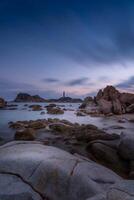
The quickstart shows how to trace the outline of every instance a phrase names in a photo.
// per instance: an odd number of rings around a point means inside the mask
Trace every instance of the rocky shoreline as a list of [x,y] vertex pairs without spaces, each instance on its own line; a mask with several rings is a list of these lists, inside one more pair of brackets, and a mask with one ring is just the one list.
[[[110,134],[105,130],[98,127],[92,124],[84,124],[74,123],[64,119],[53,118],[9,122],[9,128],[15,132],[13,141],[7,142],[1,139],[0,144],[0,199],[5,200],[91,200],[130,200],[134,199],[134,138],[133,134],[117,134],[117,129],[124,130],[123,124],[127,121],[133,125],[134,118],[126,119],[128,118],[119,117],[129,113],[133,117],[133,94],[120,93],[111,86],[107,86],[104,90],[99,92],[95,98],[87,97],[78,110],[74,110],[75,115],[82,118],[87,115],[96,116],[102,116],[109,119],[116,115],[120,126],[112,125],[114,132]],[[29,111],[34,111],[33,113],[39,112],[40,115],[50,114],[58,117],[63,115],[67,110],[64,106],[53,103],[47,105],[31,104],[26,103],[22,109]],[[12,104],[6,103],[1,97],[0,102],[0,108],[4,110],[13,110],[18,109],[18,104]]]

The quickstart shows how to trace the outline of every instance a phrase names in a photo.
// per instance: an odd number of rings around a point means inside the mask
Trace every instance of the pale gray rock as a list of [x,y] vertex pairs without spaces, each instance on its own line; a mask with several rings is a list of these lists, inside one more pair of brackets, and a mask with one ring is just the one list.
[[25,182],[19,177],[18,176],[6,173],[5,174],[0,173],[0,199],[3,200],[42,200],[42,197],[35,191],[33,189],[30,185]]
[[121,181],[117,183],[111,187],[107,194],[107,200],[134,200],[134,181],[132,180],[124,180],[122,181]]
[[[13,200],[23,200],[23,195],[25,196],[25,200],[43,199],[56,200],[84,200],[89,199],[93,200],[96,195],[104,194],[110,187],[118,181],[122,179],[112,171],[92,161],[69,154],[69,153],[51,146],[45,146],[41,143],[37,142],[16,141],[8,143],[0,147],[0,175],[6,175],[0,178],[0,199],[5,200],[9,200],[7,190],[12,191],[13,195],[17,194],[16,195]],[[17,183],[21,184],[23,187],[17,187]],[[14,190],[12,184],[14,184]],[[9,181],[11,183],[8,185]],[[3,199],[3,194],[5,196]]]

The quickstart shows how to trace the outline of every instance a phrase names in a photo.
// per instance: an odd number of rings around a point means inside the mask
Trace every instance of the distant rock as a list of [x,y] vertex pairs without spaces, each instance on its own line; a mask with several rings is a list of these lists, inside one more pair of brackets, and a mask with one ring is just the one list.
[[6,103],[4,99],[2,98],[0,98],[0,108],[4,108],[6,105]]
[[63,110],[59,107],[47,107],[47,114],[64,114],[64,110]]
[[62,97],[58,99],[49,99],[46,101],[51,102],[65,103],[82,103],[83,102],[82,99],[76,98],[66,97]]
[[32,96],[26,93],[19,93],[15,99],[14,101],[17,102],[45,102],[45,99],[42,98],[38,95],[36,95]]
[[38,105],[30,105],[29,108],[32,108],[32,111],[39,111],[43,110],[42,106],[37,104]]

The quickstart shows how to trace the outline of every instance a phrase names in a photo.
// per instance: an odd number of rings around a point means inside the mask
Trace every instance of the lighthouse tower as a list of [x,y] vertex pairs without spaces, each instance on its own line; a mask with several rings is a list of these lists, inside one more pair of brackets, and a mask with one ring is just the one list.
[[65,98],[65,91],[63,91],[63,98]]

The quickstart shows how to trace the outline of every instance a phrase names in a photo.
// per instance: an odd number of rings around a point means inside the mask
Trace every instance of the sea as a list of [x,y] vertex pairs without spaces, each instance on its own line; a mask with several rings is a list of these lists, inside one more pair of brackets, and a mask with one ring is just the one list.
[[[80,124],[91,124],[95,125],[99,128],[104,130],[108,133],[115,133],[119,134],[123,133],[128,134],[134,134],[134,123],[128,121],[129,117],[134,118],[134,114],[133,116],[125,115],[118,116],[104,117],[94,117],[89,115],[85,116],[77,116],[76,113],[80,105],[79,103],[56,103],[56,105],[62,108],[64,108],[67,110],[63,113],[65,114],[57,115],[47,114],[45,107],[46,105],[47,107],[48,103],[36,103],[42,106],[44,110],[42,110],[46,113],[42,115],[41,114],[42,111],[33,111],[28,107],[31,105],[36,104],[34,103],[9,103],[7,104],[17,105],[17,109],[13,110],[7,109],[0,110],[0,137],[4,139],[9,140],[13,138],[16,131],[10,128],[9,127],[9,122],[13,122],[27,120],[32,120],[43,119],[54,118],[65,119],[69,121],[74,123],[76,122]],[[126,123],[119,123],[120,118],[121,119],[126,119]],[[27,104],[27,106],[24,105]]]

